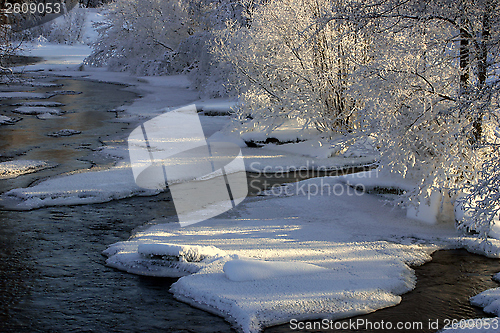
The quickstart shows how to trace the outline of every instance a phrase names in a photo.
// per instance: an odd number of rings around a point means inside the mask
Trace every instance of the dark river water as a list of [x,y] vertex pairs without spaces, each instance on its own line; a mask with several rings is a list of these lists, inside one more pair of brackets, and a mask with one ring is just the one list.
[[[110,244],[128,239],[135,229],[146,225],[155,219],[175,214],[169,193],[165,192],[157,196],[132,198],[101,204],[45,208],[26,212],[0,211],[0,332],[233,332],[229,324],[220,318],[175,300],[168,291],[175,279],[141,277],[121,272],[105,266],[105,258],[100,254]],[[66,114],[63,119],[40,120],[28,115],[14,125],[0,127],[0,147],[3,160],[17,159],[19,154],[25,159],[49,159],[58,166],[34,174],[22,176],[12,180],[1,180],[0,193],[15,187],[25,186],[38,179],[92,166],[109,166],[112,161],[94,159],[92,151],[123,130],[126,124],[109,122],[115,117],[115,113],[105,112],[134,99],[135,95],[116,85],[65,79],[56,81],[64,86],[50,89],[82,91],[77,95],[56,95],[49,100],[63,103]],[[490,277],[500,270],[499,261],[471,254],[463,250],[436,252],[431,263],[415,268],[418,280],[416,289],[404,296],[401,304],[366,316],[369,320],[418,321],[487,317],[481,310],[469,305],[468,298],[484,290],[498,286]],[[81,130],[82,134],[56,140],[45,133],[62,128]],[[298,180],[304,177],[291,174],[286,178],[277,178],[272,184]],[[266,332],[290,332],[289,325],[266,328]],[[10,101],[1,101],[3,114],[10,116]],[[422,330],[429,333],[436,330]]]

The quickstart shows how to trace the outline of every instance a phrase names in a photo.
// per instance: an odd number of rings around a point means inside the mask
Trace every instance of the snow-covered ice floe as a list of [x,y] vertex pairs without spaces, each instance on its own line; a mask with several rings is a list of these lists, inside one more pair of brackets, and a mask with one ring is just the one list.
[[500,288],[496,288],[487,290],[471,298],[470,303],[475,306],[483,308],[484,312],[498,317],[495,318],[482,318],[461,320],[451,321],[449,327],[439,332],[442,333],[448,332],[457,333],[469,332],[492,333],[496,333],[500,331]]
[[22,120],[19,118],[14,118],[1,115],[0,116],[0,125],[11,125],[20,120]]
[[54,107],[63,106],[64,104],[59,102],[47,101],[31,101],[29,102],[24,102],[10,104],[13,106],[36,107]]
[[48,93],[44,93],[24,92],[0,92],[0,100],[9,99],[47,99],[54,96],[54,94]]
[[134,181],[131,169],[125,164],[119,164],[114,168],[107,171],[79,173],[49,179],[31,187],[14,189],[2,194],[2,206],[16,210],[29,210],[47,206],[85,204],[107,202],[112,200],[125,198],[133,196],[152,195],[159,193],[158,191],[146,190],[137,186]]
[[48,136],[55,137],[64,137],[76,135],[81,134],[82,132],[77,130],[69,129],[64,129],[62,130],[61,130],[47,134]]
[[[477,243],[464,243],[452,224],[427,225],[407,218],[404,210],[383,205],[376,196],[361,193],[355,194],[336,177],[322,177],[283,186],[283,193],[247,200],[233,212],[184,228],[169,221],[154,221],[156,224],[134,235],[130,240],[113,244],[105,252],[108,265],[129,272],[142,275],[182,277],[170,288],[175,297],[196,307],[221,315],[241,332],[258,332],[264,327],[287,322],[292,319],[338,319],[367,313],[398,304],[401,299],[400,295],[415,287],[415,277],[410,265],[420,265],[431,259],[430,254],[439,248],[478,247]],[[192,249],[210,249],[204,257],[197,255],[195,261],[183,260],[181,254]],[[498,255],[500,242],[493,241]]]
[[22,106],[12,110],[12,112],[20,114],[33,115],[39,115],[48,113],[49,114],[56,115],[60,115],[63,111],[57,108],[53,108],[42,106]]
[[45,161],[23,160],[19,160],[15,161],[11,161],[5,162],[0,163],[0,179],[6,179],[15,178],[21,175],[36,172],[43,169],[50,167],[50,164]]

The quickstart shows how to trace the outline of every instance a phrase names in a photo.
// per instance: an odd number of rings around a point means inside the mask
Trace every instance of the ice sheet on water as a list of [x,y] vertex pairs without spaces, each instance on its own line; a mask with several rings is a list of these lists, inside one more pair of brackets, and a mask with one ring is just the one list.
[[0,116],[0,125],[11,125],[20,120],[22,119],[18,117],[9,117],[1,115]]
[[64,137],[76,135],[81,134],[82,132],[77,130],[69,129],[64,129],[62,130],[61,130],[47,134],[48,136],[55,137]]
[[53,108],[42,106],[22,106],[12,110],[12,112],[20,114],[31,115],[38,115],[46,113],[49,113],[55,115],[60,115],[63,111],[57,108]]
[[64,104],[59,102],[47,101],[32,101],[28,102],[22,102],[10,104],[13,106],[36,107],[54,107],[63,106]]
[[6,179],[15,178],[21,175],[36,172],[43,169],[51,167],[49,163],[45,161],[23,160],[19,160],[15,161],[11,161],[5,162],[0,163],[0,179]]
[[54,96],[54,94],[50,93],[44,93],[24,92],[0,92],[0,100],[9,99],[47,99]]
[[61,116],[52,114],[50,113],[44,113],[37,115],[37,119],[46,120],[51,119],[55,119],[62,118]]

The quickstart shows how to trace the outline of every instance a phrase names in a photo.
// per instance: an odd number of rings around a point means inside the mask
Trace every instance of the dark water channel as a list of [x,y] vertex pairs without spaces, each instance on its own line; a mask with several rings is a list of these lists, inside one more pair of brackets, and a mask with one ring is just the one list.
[[[160,218],[171,216],[175,213],[169,192],[153,197],[137,197],[101,204],[45,208],[26,212],[0,211],[0,332],[234,332],[225,320],[175,300],[168,291],[174,279],[140,277],[105,267],[105,258],[100,254],[110,244],[128,239],[134,230]],[[91,165],[108,165],[111,161],[91,161],[92,150],[103,144],[107,135],[120,132],[125,124],[109,122],[115,115],[102,110],[119,106],[119,101],[103,105],[96,101],[94,106],[80,99],[90,91],[101,94],[99,98],[109,99],[111,92],[121,91],[118,86],[74,80],[59,80],[65,87],[59,89],[82,91],[81,95],[64,95],[52,97],[67,106],[65,123],[57,124],[27,116],[14,125],[0,127],[1,152],[10,152],[14,159],[19,153],[32,159],[43,159],[44,153],[51,153],[58,167],[6,181],[0,180],[7,188],[23,186],[37,179]],[[401,305],[376,312],[367,316],[371,321],[388,320],[397,321],[474,318],[488,316],[480,310],[469,306],[468,298],[484,290],[498,286],[490,277],[500,270],[499,261],[459,251],[437,251],[432,262],[416,268],[418,282],[415,290],[403,296]],[[81,135],[65,138],[61,153],[52,152],[55,142],[44,134],[62,126],[82,131]],[[308,178],[302,172],[272,179],[266,175],[265,179],[270,185]],[[19,139],[3,142],[5,131],[18,131]],[[265,332],[290,332],[289,325],[268,328]],[[37,133],[38,140],[30,141],[29,132]],[[130,100],[135,97],[124,91],[121,97]]]
[[[127,127],[126,123],[113,121],[116,117],[116,112],[107,112],[119,106],[130,102],[138,96],[134,93],[123,90],[124,86],[82,80],[43,78],[36,77],[37,82],[56,84],[52,87],[39,87],[21,86],[14,83],[9,86],[0,84],[0,91],[15,89],[30,93],[57,94],[47,99],[10,99],[0,100],[0,114],[13,118],[22,119],[12,125],[4,125],[0,127],[0,162],[19,159],[26,160],[45,160],[50,162],[51,168],[40,171],[35,175],[3,180],[0,186],[0,192],[17,187],[26,187],[32,181],[81,169],[87,169],[97,165],[106,167],[113,163],[114,159],[103,159],[102,155],[92,154],[94,150],[105,145],[113,145],[112,140]],[[63,112],[60,117],[45,120],[39,119],[34,115],[27,115],[14,112],[22,103],[60,103],[55,107]],[[82,133],[64,137],[51,137],[47,135],[68,128]]]

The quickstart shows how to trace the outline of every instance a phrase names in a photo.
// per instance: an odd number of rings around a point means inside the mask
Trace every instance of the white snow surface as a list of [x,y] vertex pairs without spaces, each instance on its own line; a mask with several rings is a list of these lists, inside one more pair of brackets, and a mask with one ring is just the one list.
[[107,202],[116,199],[120,199],[134,196],[153,195],[158,193],[157,191],[147,190],[139,187],[135,184],[130,167],[120,163],[114,169],[97,172],[86,172],[73,174],[49,179],[31,187],[14,189],[1,195],[4,200],[3,205],[11,209],[18,210],[26,210],[39,208],[48,206],[86,204]]
[[379,169],[353,174],[342,176],[342,181],[353,186],[358,186],[368,191],[375,190],[379,188],[388,189],[398,189],[406,191],[410,191],[415,188],[416,184],[412,182],[401,177],[397,177],[396,175],[389,174]]
[[[175,297],[198,307],[221,315],[243,332],[259,332],[263,327],[286,322],[290,319],[342,318],[370,312],[399,303],[401,294],[415,287],[415,277],[410,265],[418,265],[430,260],[430,254],[437,249],[463,247],[473,252],[499,258],[500,241],[494,240],[486,247],[477,239],[460,237],[452,224],[429,225],[407,218],[404,210],[385,206],[373,195],[352,193],[339,177],[311,179],[282,187],[281,195],[269,191],[265,197],[249,198],[234,210],[216,218],[184,228],[169,220],[154,221],[155,225],[134,235],[130,240],[110,245],[106,251],[108,265],[132,273],[144,275],[182,277],[170,288]],[[42,73],[133,85],[144,97],[125,107],[117,120],[136,125],[179,106],[200,102],[203,108],[216,111],[228,105],[228,101],[209,103],[197,100],[197,92],[189,88],[189,82],[184,75],[164,77],[135,77],[127,73],[115,73],[79,66],[91,50],[86,45],[72,46],[33,43],[27,54],[46,58],[41,64],[16,67],[15,72],[38,71]],[[116,140],[116,145],[104,148],[101,152],[124,159],[110,170],[70,174],[50,179],[28,188],[14,189],[2,195],[3,203],[10,200],[12,209],[29,209],[57,205],[96,203],[137,195],[153,195],[158,192],[139,188],[134,182],[125,141]],[[330,149],[321,149],[323,142],[317,133],[305,131],[300,136],[284,127],[272,135],[282,141],[311,140],[306,144],[279,150],[267,147],[260,149],[245,148],[240,137],[219,131],[229,120],[223,117],[201,117],[210,135],[225,137],[241,146],[249,172],[277,172],[293,169],[336,168],[348,165],[362,165],[372,163],[377,157],[370,155],[367,145],[339,150],[342,154],[332,154]],[[7,92],[0,92],[0,98],[45,99],[52,95],[27,92]],[[263,141],[270,135],[259,132],[246,134],[245,139]]]
[[226,262],[223,268],[225,275],[229,280],[239,282],[256,280],[273,279],[296,275],[326,273],[327,269],[323,267],[305,263],[284,261],[271,261],[235,259]]
[[13,118],[2,115],[0,115],[0,125],[13,124],[11,123],[15,122],[15,119]]
[[475,296],[470,299],[470,303],[475,306],[482,307],[485,312],[500,317],[500,288],[493,288],[495,289],[490,289],[483,292]]
[[[415,275],[408,265],[418,265],[430,260],[429,254],[440,248],[463,247],[480,252],[480,247],[476,240],[460,238],[452,224],[428,225],[406,218],[405,211],[383,205],[376,196],[365,194],[353,195],[337,176],[311,179],[285,186],[283,194],[248,199],[234,211],[183,229],[176,223],[163,223],[159,220],[148,229],[137,233],[128,241],[113,244],[106,251],[108,265],[136,274],[162,276],[183,276],[170,288],[175,297],[192,305],[221,315],[242,332],[259,332],[263,327],[287,322],[292,318],[302,319],[325,318],[337,319],[370,312],[399,303],[401,294],[415,287]],[[150,259],[140,254],[143,245],[157,243],[196,246],[215,246],[227,254],[221,257],[180,266],[178,261]],[[493,241],[495,252],[492,256],[498,256],[500,242]],[[328,188],[336,188],[336,195],[328,192]],[[323,188],[323,195],[318,195],[318,188]]]
[[6,179],[15,178],[21,175],[36,172],[43,169],[50,167],[49,163],[45,161],[23,160],[12,161],[4,162],[0,163],[0,179]]
[[12,112],[21,114],[32,115],[40,115],[45,114],[60,115],[62,112],[62,110],[57,108],[53,108],[41,106],[22,106],[13,110]]

